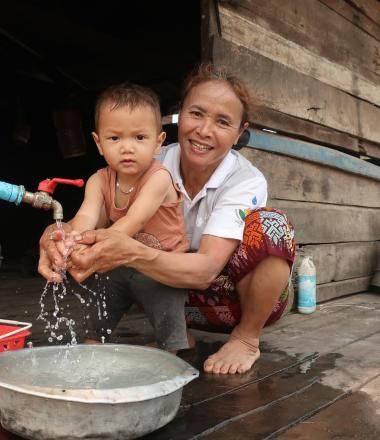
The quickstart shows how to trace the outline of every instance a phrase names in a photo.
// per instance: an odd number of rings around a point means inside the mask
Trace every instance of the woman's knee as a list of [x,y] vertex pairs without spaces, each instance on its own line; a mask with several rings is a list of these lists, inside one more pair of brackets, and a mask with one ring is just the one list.
[[262,261],[271,256],[280,258],[286,261],[291,271],[295,256],[295,252],[294,229],[287,217],[283,212],[272,208],[262,208],[251,212],[245,219],[245,228],[242,241],[231,258],[228,267],[228,272],[232,280],[237,283],[243,278],[254,271]]
[[276,294],[280,294],[288,286],[291,271],[288,263],[285,259],[275,256],[269,255],[262,260],[255,267],[236,283],[236,289],[238,292],[240,297],[251,294],[255,294],[256,289],[263,290],[271,290]]
[[265,207],[251,212],[245,219],[245,226],[243,238],[243,243],[249,246],[261,247],[269,244],[274,247],[278,247],[282,248],[284,245],[290,248],[293,253],[294,249],[294,230],[293,226],[285,213],[273,208]]

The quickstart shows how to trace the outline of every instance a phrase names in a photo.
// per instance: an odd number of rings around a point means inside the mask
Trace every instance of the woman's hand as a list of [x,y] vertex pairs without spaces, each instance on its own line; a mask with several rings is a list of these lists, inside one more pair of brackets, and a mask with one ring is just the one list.
[[202,238],[200,250],[194,253],[168,252],[149,247],[128,236],[123,232],[110,228],[84,232],[73,239],[80,245],[87,245],[87,247],[78,249],[75,244],[70,257],[72,266],[68,270],[75,280],[79,282],[83,281],[95,272],[105,272],[123,265],[127,265],[164,284],[174,287],[206,289],[221,271],[236,248],[239,241],[206,235]]
[[81,282],[87,278],[95,272],[106,272],[119,266],[127,264],[132,257],[133,249],[140,244],[128,236],[123,232],[111,229],[99,229],[91,231],[87,231],[74,237],[75,241],[79,246],[74,245],[70,256],[72,267],[68,270],[76,281]]
[[47,227],[40,238],[40,255],[38,267],[38,271],[48,282],[62,282],[62,277],[61,272],[66,269],[66,263],[64,254],[62,250],[62,242],[65,237],[65,233],[71,230],[71,226],[68,224],[62,224],[62,230],[57,230],[56,225],[52,224]]

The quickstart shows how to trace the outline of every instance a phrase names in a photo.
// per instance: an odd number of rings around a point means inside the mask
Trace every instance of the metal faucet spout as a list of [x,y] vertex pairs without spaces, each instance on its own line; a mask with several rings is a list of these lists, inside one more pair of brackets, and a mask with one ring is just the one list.
[[53,219],[56,220],[63,220],[63,210],[62,206],[58,201],[53,199],[52,203],[53,215]]
[[38,191],[34,193],[29,192],[25,191],[22,198],[22,201],[31,205],[36,208],[47,210],[53,210],[53,218],[56,220],[63,220],[63,210],[62,206],[59,202],[55,200],[46,192],[42,191]]
[[0,181],[0,200],[3,200],[13,202],[18,206],[22,201],[29,204],[36,208],[53,211],[53,218],[56,220],[63,220],[63,209],[61,204],[50,196],[52,195],[57,184],[66,184],[81,187],[84,185],[84,181],[80,179],[71,180],[73,179],[54,178],[52,179],[46,179],[40,182],[38,187],[38,191],[34,193],[25,190],[25,188],[21,185],[15,185]]

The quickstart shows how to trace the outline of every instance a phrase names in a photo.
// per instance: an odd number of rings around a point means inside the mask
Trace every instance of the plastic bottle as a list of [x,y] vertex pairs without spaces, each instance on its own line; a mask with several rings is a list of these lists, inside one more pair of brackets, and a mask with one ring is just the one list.
[[311,256],[304,256],[298,270],[298,295],[297,308],[300,313],[308,314],[313,313],[316,309],[316,269]]

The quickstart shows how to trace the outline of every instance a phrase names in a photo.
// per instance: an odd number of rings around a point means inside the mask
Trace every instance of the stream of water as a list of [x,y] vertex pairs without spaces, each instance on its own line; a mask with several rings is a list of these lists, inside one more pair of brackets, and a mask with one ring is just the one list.
[[[92,289],[85,284],[78,284],[70,282],[66,273],[65,269],[61,269],[60,274],[63,281],[60,283],[47,282],[43,289],[39,302],[42,310],[37,318],[45,323],[45,332],[49,335],[47,341],[74,346],[78,343],[77,337],[76,324],[75,320],[70,317],[71,313],[68,309],[70,305],[65,300],[68,294],[74,295],[82,305],[88,309],[87,313],[83,310],[83,318],[84,326],[95,315],[90,308],[95,308],[98,320],[108,319],[106,299],[106,287],[103,279],[97,274],[94,275],[96,282],[96,290]],[[56,226],[57,230],[62,231],[63,240],[65,234],[60,220],[56,220]],[[111,329],[101,329],[104,333],[111,334]],[[84,328],[85,334],[89,331]],[[104,336],[101,342],[104,342]],[[82,294],[78,291],[82,290]]]

